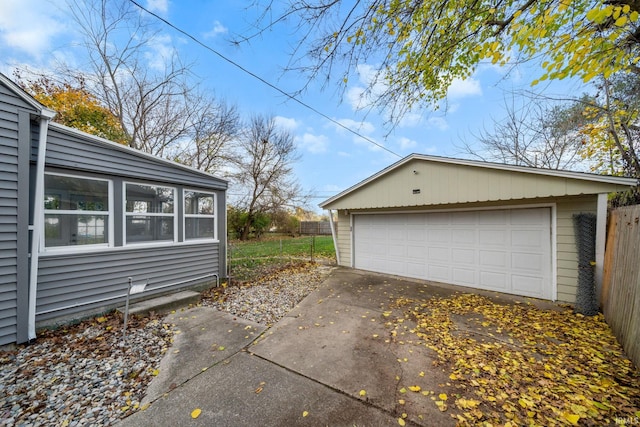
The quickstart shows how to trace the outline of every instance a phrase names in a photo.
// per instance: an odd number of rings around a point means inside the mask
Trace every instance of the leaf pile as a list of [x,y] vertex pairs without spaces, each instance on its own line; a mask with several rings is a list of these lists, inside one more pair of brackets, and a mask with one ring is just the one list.
[[[529,303],[502,305],[480,295],[464,294],[451,297],[419,301],[400,298],[395,305],[404,311],[405,319],[415,319],[417,327],[410,331],[420,338],[422,344],[437,353],[435,364],[449,367],[451,384],[459,390],[455,396],[450,396],[448,405],[456,407],[458,425],[501,425],[510,426],[533,425],[545,426],[560,425],[601,425],[623,420],[640,420],[640,374],[623,354],[621,348],[601,315],[587,318],[568,309],[542,310]],[[445,402],[439,401],[440,409],[446,410]]]

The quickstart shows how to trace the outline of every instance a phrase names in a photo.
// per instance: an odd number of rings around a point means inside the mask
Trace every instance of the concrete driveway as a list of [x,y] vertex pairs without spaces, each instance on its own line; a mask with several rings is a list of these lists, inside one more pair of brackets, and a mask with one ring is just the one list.
[[[422,391],[448,392],[447,373],[433,365],[434,355],[408,331],[414,326],[408,318],[399,326],[385,323],[391,305],[398,297],[421,298],[450,295],[461,289],[396,278],[337,267],[317,290],[309,295],[286,317],[269,329],[210,308],[200,307],[176,313],[168,318],[180,331],[160,368],[160,373],[151,385],[145,401],[149,406],[122,421],[119,426],[172,426],[176,425],[229,426],[280,426],[284,425],[377,426],[399,425],[399,417],[407,425],[443,426],[456,425],[450,412],[440,412],[428,394],[401,391],[411,386],[420,386]],[[190,416],[194,409],[202,410],[197,419]],[[392,315],[402,316],[397,309]]]

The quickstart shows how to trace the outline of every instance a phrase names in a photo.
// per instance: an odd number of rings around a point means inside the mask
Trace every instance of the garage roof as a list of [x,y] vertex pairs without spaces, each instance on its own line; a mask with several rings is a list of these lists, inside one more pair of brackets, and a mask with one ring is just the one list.
[[536,168],[417,154],[412,154],[318,205],[325,209],[354,209],[387,208],[417,206],[530,199],[616,192],[626,190],[639,184],[635,178],[618,177],[579,172]]

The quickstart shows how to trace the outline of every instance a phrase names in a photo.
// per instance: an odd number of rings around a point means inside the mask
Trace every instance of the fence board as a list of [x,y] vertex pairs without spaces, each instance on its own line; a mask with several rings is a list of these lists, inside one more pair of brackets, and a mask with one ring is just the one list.
[[330,223],[327,221],[300,221],[300,234],[305,235],[330,235],[331,233]]
[[640,205],[618,208],[610,212],[610,223],[606,247],[602,296],[602,306],[605,318],[630,359],[634,362],[636,366],[640,366],[640,217]]

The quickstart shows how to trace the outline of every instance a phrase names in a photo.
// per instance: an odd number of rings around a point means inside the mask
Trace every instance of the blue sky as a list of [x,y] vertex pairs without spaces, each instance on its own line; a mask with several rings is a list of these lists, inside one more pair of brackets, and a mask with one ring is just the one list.
[[[150,61],[175,49],[185,61],[194,64],[194,71],[202,80],[203,85],[214,92],[217,97],[237,106],[244,117],[256,114],[271,114],[295,136],[301,158],[295,169],[299,182],[316,196],[312,201],[313,206],[391,164],[400,158],[342,129],[334,123],[280,94],[159,21],[160,33],[151,50]],[[482,65],[469,80],[455,82],[449,92],[446,111],[421,110],[412,112],[393,131],[386,127],[384,115],[357,110],[358,96],[375,64],[361,64],[358,75],[351,79],[343,97],[335,85],[323,89],[315,82],[298,98],[336,121],[364,135],[403,157],[412,153],[454,157],[466,157],[460,148],[462,139],[473,144],[473,136],[503,117],[505,100],[512,101],[512,92],[543,90],[548,96],[578,95],[583,90],[579,82],[562,82],[546,88],[531,88],[529,82],[539,74],[535,64],[506,71],[491,65]],[[140,0],[141,4],[235,62],[285,91],[293,92],[306,83],[302,75],[281,75],[296,40],[291,27],[283,25],[248,44],[236,46],[228,41],[236,34],[246,34],[258,11],[245,8],[251,1],[159,0]],[[0,71],[11,77],[12,67],[19,66],[44,70],[51,69],[56,59],[81,67],[83,63],[83,50],[74,46],[78,38],[65,10],[65,0],[0,0]]]

